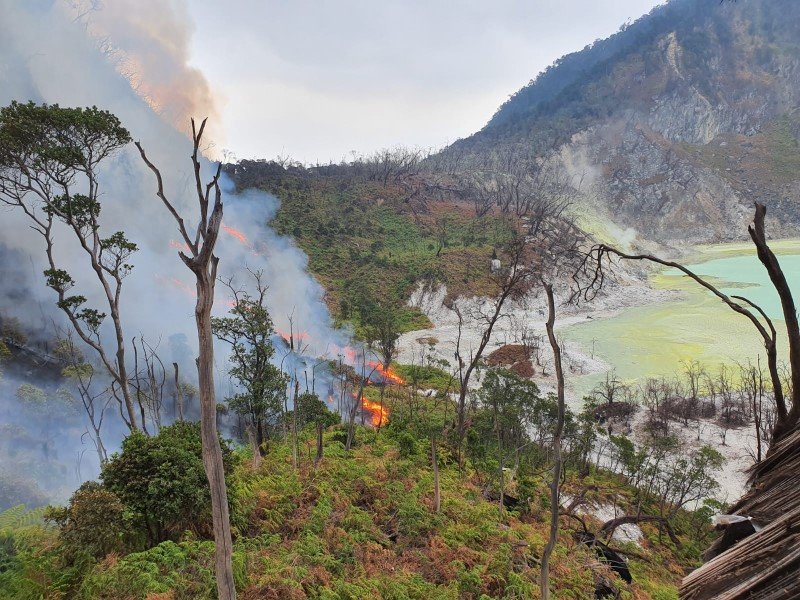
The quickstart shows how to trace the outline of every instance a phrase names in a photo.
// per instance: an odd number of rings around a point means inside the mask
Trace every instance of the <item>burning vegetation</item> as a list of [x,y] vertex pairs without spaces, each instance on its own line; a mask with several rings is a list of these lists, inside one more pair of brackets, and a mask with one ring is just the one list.
[[398,385],[405,385],[406,382],[391,366],[387,368],[381,363],[374,361],[372,361],[367,364],[376,371],[384,381]]

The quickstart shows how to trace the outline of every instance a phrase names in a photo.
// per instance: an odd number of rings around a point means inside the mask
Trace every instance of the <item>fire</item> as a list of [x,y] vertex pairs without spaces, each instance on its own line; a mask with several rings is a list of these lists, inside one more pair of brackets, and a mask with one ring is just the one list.
[[221,226],[224,231],[241,242],[243,244],[249,246],[249,243],[245,234],[238,230],[223,223]]
[[197,298],[197,293],[195,289],[181,280],[174,277],[165,277],[157,275],[156,278],[159,282],[167,286],[170,286],[179,290],[185,294],[193,298]]
[[349,346],[340,347],[334,344],[332,347],[334,355],[340,354],[344,356],[347,361],[352,364],[356,362],[357,353],[355,349]]
[[241,231],[222,223],[221,226],[224,232],[236,239],[239,243],[246,247],[254,256],[262,256],[265,252],[265,248],[261,245],[257,248],[255,245],[250,243],[246,235]]
[[[380,427],[387,424],[389,419],[389,409],[385,406],[383,406],[378,402],[371,401],[362,395],[361,401],[362,409],[370,414],[370,422],[373,427]],[[357,399],[357,394],[353,393],[353,397]]]
[[169,245],[173,248],[183,252],[185,254],[189,254],[190,250],[189,246],[184,242],[180,242],[175,240],[170,240]]
[[370,362],[369,365],[375,369],[385,380],[399,385],[405,385],[406,381],[390,367],[388,369],[384,367],[382,363],[376,362]]
[[[197,293],[196,289],[183,281],[175,277],[167,277],[156,275],[156,280],[166,287],[167,286],[175,288],[191,298],[196,299],[197,297]],[[229,299],[225,301],[227,306],[233,309],[236,305],[235,300]]]

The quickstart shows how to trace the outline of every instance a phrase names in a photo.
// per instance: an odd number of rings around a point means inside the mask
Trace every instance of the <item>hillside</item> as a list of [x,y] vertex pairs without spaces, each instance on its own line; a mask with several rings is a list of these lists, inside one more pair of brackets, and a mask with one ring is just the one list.
[[[786,481],[771,457],[795,461],[800,410],[800,361],[778,371],[779,328],[719,291],[699,342],[683,337],[682,347],[711,347],[729,332],[717,299],[758,325],[767,371],[755,350],[734,367],[687,359],[672,373],[627,377],[601,351],[605,341],[622,339],[626,359],[659,362],[657,351],[633,343],[664,326],[645,312],[629,337],[612,328],[581,343],[566,337],[569,328],[608,321],[652,301],[688,314],[672,291],[651,286],[646,265],[606,270],[601,250],[594,271],[584,250],[600,240],[666,252],[743,235],[755,199],[768,204],[771,236],[800,233],[800,111],[800,7],[790,0],[672,0],[613,36],[563,58],[502,105],[483,130],[436,153],[396,147],[338,164],[304,165],[287,160],[247,160],[219,166],[199,160],[204,126],[192,122],[192,148],[108,61],[109,48],[62,43],[36,82],[95,74],[68,103],[46,92],[28,104],[13,102],[0,113],[0,194],[18,214],[3,220],[0,279],[8,282],[0,315],[0,599],[368,599],[603,598],[677,600],[682,580],[709,559],[705,549],[727,545],[739,526],[720,533],[718,515],[754,529],[744,548],[776,533],[791,540],[794,530],[772,520]],[[742,494],[744,471],[756,462],[758,478],[744,499],[770,496],[769,520],[729,502]],[[760,205],[751,234],[773,283],[785,279],[768,250]],[[800,355],[800,330],[788,314],[795,306],[784,286],[782,298],[792,358]],[[26,13],[32,38],[46,42],[47,19]],[[566,287],[578,283],[583,301],[566,306]],[[45,244],[30,243],[30,218]],[[82,44],[81,21],[68,20]],[[96,172],[92,157],[110,161]],[[32,171],[44,181],[30,190]],[[13,56],[28,56],[27,40]]]
[[538,153],[555,152],[576,177],[582,178],[586,211],[636,231],[641,238],[660,241],[720,241],[746,230],[742,226],[755,199],[768,205],[773,219],[769,229],[776,235],[796,235],[800,227],[800,212],[795,199],[800,188],[800,116],[796,109],[800,95],[800,5],[792,0],[720,2],[691,0],[672,0],[609,38],[560,59],[504,103],[481,131],[453,145],[444,152],[485,158],[509,147],[534,147]]
[[[402,306],[420,282],[445,283],[451,296],[490,292],[489,261],[504,238],[505,209],[475,218],[478,203],[501,199],[503,177],[513,180],[536,159],[547,156],[549,167],[569,178],[581,227],[603,240],[643,246],[725,241],[744,237],[755,200],[768,205],[769,231],[775,237],[800,235],[800,112],[800,5],[791,0],[726,2],[671,0],[610,37],[560,59],[505,102],[480,131],[429,157],[413,150],[388,150],[344,165],[308,166],[263,161],[244,161],[226,168],[239,189],[254,187],[273,193],[282,203],[274,226],[283,233],[291,234],[309,257],[309,268],[328,291],[327,305],[339,319],[358,323],[356,306],[364,294]],[[424,316],[404,307],[403,331],[424,326]]]
[[[345,426],[334,426],[323,435],[323,459],[314,461],[315,434],[313,424],[300,430],[296,466],[290,440],[270,439],[268,453],[257,463],[246,447],[225,454],[229,462],[228,485],[235,539],[233,560],[237,589],[244,599],[410,599],[537,598],[541,549],[547,537],[548,493],[546,486],[548,447],[542,437],[517,450],[517,467],[507,475],[504,506],[499,506],[497,467],[505,449],[493,443],[491,410],[476,413],[476,428],[468,446],[468,462],[461,469],[446,441],[439,444],[440,508],[436,506],[429,431],[438,430],[451,405],[411,397],[401,388],[386,390],[394,412],[387,428],[357,427],[354,449],[345,450]],[[203,477],[196,424],[177,423],[154,437],[132,436],[104,468],[101,483],[86,483],[73,496],[68,507],[26,512],[21,505],[0,513],[0,591],[8,598],[163,599],[215,598],[208,498],[202,492]],[[618,448],[617,472],[599,468],[583,452],[580,441],[598,434],[590,421],[580,419],[571,430],[564,489],[565,521],[553,564],[553,592],[556,598],[605,597],[675,599],[681,575],[699,564],[699,551],[712,537],[709,505],[693,512],[659,506],[659,494],[674,494],[677,488],[665,479],[653,488],[635,487],[624,445]],[[669,515],[662,529],[655,521],[599,531],[604,521],[636,509]],[[542,413],[552,406],[536,395],[539,433],[552,425]],[[118,476],[135,467],[139,473],[162,473],[164,477],[127,480]]]
[[399,150],[346,165],[307,167],[264,161],[245,161],[225,167],[238,189],[258,188],[280,199],[280,207],[271,225],[280,233],[291,236],[308,257],[308,268],[326,289],[326,304],[337,319],[359,326],[361,309],[366,301],[396,308],[400,332],[421,329],[431,325],[423,313],[404,304],[418,283],[433,282],[446,284],[451,297],[476,294],[489,296],[494,290],[489,269],[494,250],[510,235],[506,214],[488,214],[476,219],[468,187],[451,182],[442,185],[438,172],[422,165],[422,154],[413,153],[412,166],[401,172],[391,172],[406,157],[407,151]]

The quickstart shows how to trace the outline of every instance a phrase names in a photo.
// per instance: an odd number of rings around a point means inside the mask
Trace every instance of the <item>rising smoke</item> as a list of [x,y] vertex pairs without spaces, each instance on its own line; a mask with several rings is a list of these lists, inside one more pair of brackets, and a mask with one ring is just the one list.
[[[215,118],[214,98],[201,74],[187,66],[190,23],[184,2],[126,0],[102,6],[95,3],[0,0],[0,105],[6,105],[13,100],[57,103],[63,106],[97,106],[115,113],[165,174],[166,193],[184,216],[196,214],[189,139],[181,132],[190,116]],[[122,309],[127,338],[144,336],[168,364],[179,362],[185,375],[194,377],[193,360],[195,349],[193,278],[178,257],[178,235],[174,222],[156,198],[153,179],[132,145],[108,163],[101,176],[103,210],[100,223],[106,232],[122,230],[140,247],[132,260],[135,268],[124,283]],[[225,231],[219,240],[220,275],[245,288],[248,284],[247,269],[263,271],[269,285],[268,306],[278,331],[303,330],[310,365],[319,355],[333,358],[350,342],[348,333],[334,329],[323,299],[323,288],[306,272],[307,258],[291,241],[265,226],[279,207],[277,198],[252,190],[236,195],[230,183],[225,181]],[[28,228],[24,215],[0,205],[0,313],[18,318],[26,331],[37,332],[44,339],[64,322],[55,304],[55,293],[44,285],[43,240]],[[60,497],[79,480],[97,475],[97,458],[88,456],[80,428],[59,431],[56,423],[35,423],[57,439],[52,448],[65,465],[80,458],[80,470],[73,464],[56,476],[50,471],[38,480],[43,488]],[[98,284],[88,274],[80,248],[65,234],[56,235],[58,261],[72,274],[89,305],[103,308]],[[26,371],[6,371],[0,394],[0,418],[15,413],[18,400],[12,391],[26,380]],[[224,394],[228,388],[226,348],[220,344],[216,354],[217,376]],[[124,431],[118,421],[106,426],[105,444],[113,451]],[[220,285],[214,313],[224,314],[230,303]],[[16,463],[2,453],[0,469],[10,470]],[[303,358],[294,358],[297,371],[305,368]],[[55,395],[54,385],[37,381]]]

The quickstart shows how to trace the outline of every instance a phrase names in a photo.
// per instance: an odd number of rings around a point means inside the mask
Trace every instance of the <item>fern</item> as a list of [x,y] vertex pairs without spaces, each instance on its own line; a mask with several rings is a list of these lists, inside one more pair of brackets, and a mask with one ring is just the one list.
[[21,504],[10,508],[0,513],[0,531],[12,531],[26,527],[43,524],[46,507],[41,507],[27,511],[25,506]]

